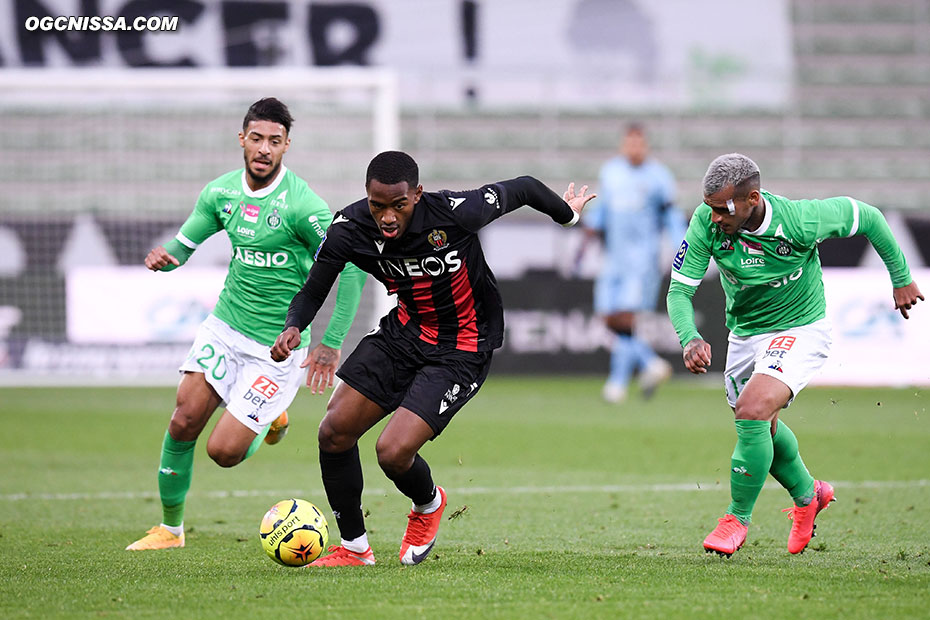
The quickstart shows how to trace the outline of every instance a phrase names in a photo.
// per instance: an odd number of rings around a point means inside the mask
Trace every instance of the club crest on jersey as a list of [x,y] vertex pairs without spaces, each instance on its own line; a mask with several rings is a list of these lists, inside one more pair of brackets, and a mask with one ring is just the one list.
[[447,244],[447,234],[441,230],[434,229],[428,234],[427,239],[431,246],[433,246],[434,250],[438,251],[445,248]]
[[780,256],[785,257],[789,256],[792,252],[791,246],[784,241],[781,241],[776,248],[776,253]]
[[273,229],[277,229],[281,223],[281,218],[278,213],[278,209],[274,208],[272,213],[266,218],[266,222],[269,227]]
[[256,205],[248,204],[240,201],[240,208],[244,222],[257,223],[260,212],[260,207]]

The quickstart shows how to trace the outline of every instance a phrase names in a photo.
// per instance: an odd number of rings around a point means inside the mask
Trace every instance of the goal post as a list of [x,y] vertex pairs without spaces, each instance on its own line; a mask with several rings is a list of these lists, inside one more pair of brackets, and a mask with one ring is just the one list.
[[[191,211],[201,189],[208,181],[243,164],[237,134],[249,104],[270,95],[285,101],[295,119],[285,162],[335,210],[364,196],[364,171],[373,154],[400,146],[400,117],[396,74],[386,69],[346,68],[237,68],[233,69],[0,70],[0,114],[7,122],[0,141],[7,162],[0,171],[7,198],[0,204],[0,385],[53,384],[157,384],[176,381],[175,372],[192,340],[192,327],[213,307],[208,294],[225,275],[230,246],[223,232],[211,237],[177,273],[166,290],[152,291],[152,279],[132,277],[150,248],[169,239]],[[381,287],[369,282],[346,346],[353,346],[391,303]],[[127,334],[120,338],[87,328],[95,323],[121,324]],[[94,287],[115,291],[111,297],[94,301]],[[331,295],[319,316],[327,321],[335,294]],[[323,328],[314,329],[314,342],[323,334]],[[123,282],[122,288],[103,285],[108,282]],[[187,298],[175,291],[191,289]]]

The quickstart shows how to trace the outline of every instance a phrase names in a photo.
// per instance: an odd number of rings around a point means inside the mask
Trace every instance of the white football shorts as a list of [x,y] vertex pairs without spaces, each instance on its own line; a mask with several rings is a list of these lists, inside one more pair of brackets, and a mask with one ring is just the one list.
[[258,434],[292,404],[307,371],[299,366],[309,353],[307,348],[296,351],[284,362],[279,363],[271,360],[270,347],[249,338],[211,314],[199,327],[193,344],[179,371],[202,372],[208,382],[223,400],[226,408],[237,420]]
[[810,324],[791,328],[786,330],[745,337],[729,334],[725,374],[726,392],[729,405],[733,408],[743,388],[753,374],[766,374],[779,380],[790,388],[792,395],[785,407],[787,407],[823,366],[828,358],[832,341],[831,325],[827,319],[822,319]]

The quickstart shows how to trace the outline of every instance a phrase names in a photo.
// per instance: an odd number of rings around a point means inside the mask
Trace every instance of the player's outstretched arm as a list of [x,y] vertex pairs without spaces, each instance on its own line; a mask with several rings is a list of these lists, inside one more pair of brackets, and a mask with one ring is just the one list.
[[895,309],[899,310],[905,319],[909,319],[908,311],[916,304],[918,300],[924,301],[924,297],[917,285],[913,280],[910,284],[902,287],[897,287],[893,289],[893,293],[895,304]]
[[292,350],[300,346],[301,339],[300,330],[296,327],[291,326],[285,328],[277,338],[271,349],[271,356],[274,361],[279,362],[283,361],[289,357]]
[[333,386],[335,375],[341,356],[341,349],[330,347],[321,343],[312,350],[300,367],[309,367],[306,383],[312,394],[323,394],[325,389]]
[[144,261],[145,266],[150,270],[155,271],[159,271],[170,264],[176,267],[181,265],[178,259],[167,251],[164,246],[158,246],[149,252]]
[[695,374],[707,373],[707,368],[711,362],[711,348],[710,344],[700,338],[695,338],[686,344],[683,351],[683,358],[686,368],[691,372]]
[[[500,204],[493,200],[489,201],[481,213],[472,213],[469,229],[476,230],[503,214],[511,212],[523,206],[527,206],[547,215],[556,222],[566,227],[572,226],[579,221],[581,211],[586,203],[595,198],[595,194],[585,195],[588,186],[583,187],[580,193],[575,192],[574,182],[570,184],[564,194],[560,195],[536,178],[525,175],[491,184],[500,194]],[[495,189],[490,192],[495,195]]]
[[597,194],[584,195],[588,188],[587,184],[582,186],[580,192],[576,193],[574,182],[571,182],[562,197],[565,201],[578,216],[579,216],[587,203],[592,199],[596,198]]

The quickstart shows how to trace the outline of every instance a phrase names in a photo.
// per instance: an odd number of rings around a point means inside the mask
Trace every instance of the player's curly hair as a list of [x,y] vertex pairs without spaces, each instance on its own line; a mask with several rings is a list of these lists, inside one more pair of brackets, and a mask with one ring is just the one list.
[[409,188],[415,188],[419,185],[418,174],[418,166],[415,160],[408,154],[400,151],[385,151],[375,156],[370,163],[367,170],[365,187],[368,188],[371,181],[375,180],[388,185],[392,185],[406,181]]
[[288,107],[281,101],[273,97],[267,97],[259,100],[252,104],[245,115],[243,122],[243,131],[246,131],[250,122],[255,121],[268,121],[281,124],[289,135],[291,126],[294,120],[289,111]]
[[718,157],[711,162],[703,179],[703,188],[704,196],[710,196],[731,185],[735,188],[735,196],[742,196],[748,194],[751,190],[760,188],[760,180],[761,176],[759,167],[752,159],[739,153],[729,153]]

